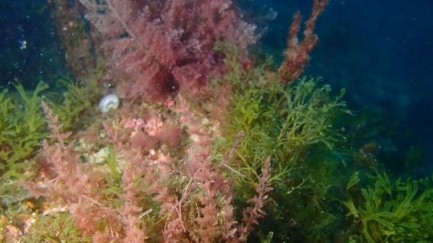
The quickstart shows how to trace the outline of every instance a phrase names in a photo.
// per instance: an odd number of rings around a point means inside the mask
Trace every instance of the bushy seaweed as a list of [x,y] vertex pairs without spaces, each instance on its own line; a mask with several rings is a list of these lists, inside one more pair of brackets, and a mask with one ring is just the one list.
[[[275,241],[296,240],[317,240],[325,238],[336,225],[332,224],[338,216],[333,214],[333,203],[327,196],[332,187],[338,186],[337,182],[340,163],[334,154],[337,145],[343,142],[345,138],[341,128],[335,125],[337,120],[342,116],[350,113],[342,99],[344,89],[336,95],[332,94],[330,86],[321,84],[320,79],[303,78],[289,85],[282,84],[274,73],[267,71],[271,65],[270,59],[245,73],[237,64],[236,59],[228,54],[232,70],[227,79],[232,82],[233,98],[230,109],[230,114],[225,131],[226,145],[236,153],[231,164],[239,174],[236,185],[237,202],[241,202],[252,196],[254,181],[267,156],[272,158],[272,180],[274,189],[267,207],[268,216],[261,222],[260,233],[255,237],[262,239],[271,232]],[[236,51],[230,50],[228,52],[236,55]]]
[[[22,170],[30,165],[26,163],[26,160],[34,156],[37,151],[41,146],[41,142],[48,134],[45,118],[40,105],[43,98],[50,103],[64,125],[65,129],[77,128],[84,121],[79,119],[84,112],[89,112],[94,106],[96,98],[99,93],[94,85],[81,86],[70,81],[59,80],[59,83],[63,85],[65,90],[63,97],[57,98],[53,93],[46,93],[49,86],[45,83],[41,81],[32,93],[26,92],[21,84],[15,84],[16,93],[13,93],[6,89],[0,92],[0,175],[7,177],[22,178]],[[42,97],[44,91],[47,95]]]
[[87,242],[91,242],[91,238],[82,236],[74,224],[74,220],[72,218],[69,214],[65,212],[61,212],[61,208],[59,213],[56,211],[42,215],[38,215],[37,219],[30,229],[28,233],[22,238],[21,242],[29,243],[50,242],[80,242],[84,243]]
[[[42,140],[46,138],[49,133],[46,124],[46,118],[41,108],[42,100],[50,104],[58,113],[63,124],[68,131],[72,131],[84,123],[82,115],[96,109],[94,107],[96,96],[100,94],[93,85],[82,86],[70,81],[58,80],[64,91],[60,96],[56,95],[58,91],[48,92],[49,85],[41,81],[32,92],[27,92],[20,83],[15,85],[15,92],[5,89],[0,94],[0,204],[0,240],[7,240],[7,232],[26,220],[32,212],[26,205],[29,198],[28,192],[24,190],[21,184],[23,180],[28,180],[36,175],[40,168],[36,161],[42,147]],[[52,241],[57,237],[61,239],[69,239],[74,238],[72,222],[68,215],[64,214],[39,215],[34,231],[29,232],[29,237],[22,240],[30,242]],[[70,242],[82,242],[81,240]],[[53,225],[47,228],[46,225]]]
[[54,96],[56,97],[51,97],[49,104],[53,109],[58,116],[63,125],[63,128],[67,130],[74,130],[78,129],[87,121],[82,119],[89,116],[85,114],[95,110],[97,100],[100,95],[100,90],[97,86],[95,80],[90,80],[84,85],[78,83],[67,79],[59,79],[58,82],[61,86],[60,88],[66,90],[62,93],[62,97]]
[[430,180],[411,180],[403,181],[400,179],[391,179],[386,173],[373,175],[369,176],[369,181],[367,185],[358,187],[360,180],[356,172],[350,179],[346,187],[347,193],[347,198],[341,202],[346,208],[348,217],[353,220],[351,224],[351,238],[361,242],[430,242],[433,238],[433,191]]
[[0,175],[7,177],[14,177],[18,178],[22,177],[23,168],[28,166],[25,161],[35,155],[35,153],[40,146],[40,142],[45,138],[48,133],[44,116],[40,108],[41,96],[42,92],[48,89],[48,85],[41,81],[31,95],[26,92],[21,84],[16,84],[15,87],[18,94],[12,99],[8,90],[4,90],[0,95],[0,159]]

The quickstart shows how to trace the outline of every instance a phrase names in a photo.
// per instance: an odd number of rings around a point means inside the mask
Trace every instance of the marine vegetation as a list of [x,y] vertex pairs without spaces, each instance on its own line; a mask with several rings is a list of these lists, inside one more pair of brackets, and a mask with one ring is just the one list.
[[21,84],[15,84],[17,94],[12,98],[10,92],[6,89],[0,93],[0,175],[3,177],[13,177],[22,178],[23,171],[28,165],[25,161],[35,155],[36,151],[40,148],[40,141],[48,135],[48,132],[44,115],[40,107],[41,97],[41,93],[49,88],[45,82],[40,82],[31,95],[26,92]]
[[[281,67],[275,68],[271,58],[257,58],[249,53],[248,45],[256,41],[255,26],[244,21],[230,0],[188,1],[79,0],[82,6],[66,16],[57,8],[57,18],[66,17],[58,23],[73,23],[74,19],[83,24],[82,12],[92,29],[80,28],[73,31],[88,31],[86,38],[94,36],[95,54],[102,63],[97,70],[81,70],[82,63],[92,63],[93,53],[82,53],[86,60],[72,69],[79,73],[80,81],[58,81],[64,88],[50,91],[45,83],[40,83],[32,94],[28,95],[20,85],[16,86],[19,96],[15,100],[7,90],[0,93],[1,176],[0,241],[8,242],[432,242],[433,218],[431,179],[397,179],[385,170],[372,152],[367,154],[368,146],[359,148],[356,133],[347,136],[348,127],[356,127],[349,118],[358,115],[349,109],[344,100],[345,90],[335,91],[320,78],[301,76],[309,59],[309,53],[319,39],[314,33],[314,24],[328,1],[314,0],[312,12],[306,24],[302,41],[298,41],[300,14],[296,14],[288,35],[288,49]],[[97,109],[98,98],[113,92],[120,100],[119,108],[103,113]],[[51,2],[54,8],[65,6],[66,1]],[[73,52],[76,42],[65,49]]]
[[[229,60],[236,60],[236,50],[230,45],[220,44],[216,47],[225,52],[231,69],[223,78],[214,80],[209,90],[223,90],[233,95],[221,100],[221,96],[209,94],[201,99],[210,103],[198,105],[181,96],[174,98],[172,104],[148,104],[121,106],[120,110],[107,114],[98,113],[95,100],[92,107],[82,106],[83,110],[68,109],[66,105],[57,105],[47,97],[39,100],[51,132],[45,135],[42,150],[37,150],[37,156],[29,159],[35,169],[24,183],[11,183],[2,191],[4,207],[1,224],[3,240],[14,239],[13,232],[19,232],[21,242],[61,241],[78,242],[104,242],[123,239],[135,242],[175,239],[188,242],[206,239],[213,241],[286,242],[310,242],[339,240],[356,242],[427,241],[431,240],[431,180],[403,180],[390,178],[384,171],[371,176],[371,169],[354,168],[359,151],[348,151],[343,122],[345,116],[355,116],[348,109],[343,100],[344,91],[335,93],[319,79],[303,78],[288,85],[279,83],[277,75],[269,71],[272,65],[269,59],[246,70]],[[73,104],[84,104],[80,95],[94,88],[83,86],[68,86],[72,93],[63,95]],[[28,194],[20,188],[21,184],[32,193]],[[89,119],[67,119],[82,116]]]
[[359,188],[358,184],[360,180],[358,173],[354,173],[350,179],[346,187],[347,199],[341,201],[348,211],[346,215],[353,220],[350,230],[361,234],[352,236],[352,239],[362,242],[403,242],[407,241],[412,242],[430,242],[433,236],[433,200],[433,190],[430,179],[401,181],[401,179],[394,180],[389,178],[387,174],[383,173],[368,176],[369,183],[364,187]]

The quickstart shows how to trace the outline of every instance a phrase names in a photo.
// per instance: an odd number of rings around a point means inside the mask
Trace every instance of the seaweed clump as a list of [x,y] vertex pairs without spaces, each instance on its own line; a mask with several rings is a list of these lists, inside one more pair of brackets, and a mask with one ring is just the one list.
[[26,92],[21,84],[16,84],[15,87],[18,94],[15,98],[11,98],[11,93],[6,89],[0,93],[0,174],[5,177],[13,177],[22,178],[23,169],[29,166],[24,161],[35,155],[36,151],[40,148],[40,143],[48,134],[45,118],[40,106],[42,92],[48,89],[48,85],[41,81],[31,95]]

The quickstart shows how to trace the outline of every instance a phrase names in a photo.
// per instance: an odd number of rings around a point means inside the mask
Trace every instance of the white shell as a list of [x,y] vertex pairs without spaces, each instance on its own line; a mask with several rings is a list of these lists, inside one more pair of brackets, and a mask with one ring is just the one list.
[[109,94],[109,95],[104,96],[99,103],[99,110],[104,113],[105,113],[111,110],[112,109],[117,109],[119,105],[120,102],[118,97],[117,96],[113,94]]

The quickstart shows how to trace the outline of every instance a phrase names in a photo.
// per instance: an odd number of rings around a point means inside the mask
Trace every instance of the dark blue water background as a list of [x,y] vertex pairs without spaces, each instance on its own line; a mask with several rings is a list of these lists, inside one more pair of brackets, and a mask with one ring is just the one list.
[[[358,116],[367,109],[372,115],[366,119],[371,120],[373,125],[369,130],[378,130],[371,135],[359,136],[359,146],[370,141],[378,142],[382,149],[401,157],[402,151],[412,146],[420,146],[424,152],[423,166],[416,171],[417,175],[429,174],[433,169],[433,131],[432,125],[433,115],[433,82],[431,73],[433,66],[433,2],[425,0],[382,0],[344,1],[330,0],[325,12],[320,16],[317,25],[317,30],[320,40],[313,52],[311,61],[305,74],[323,77],[324,82],[332,84],[334,91],[344,87],[347,91],[345,98]],[[67,72],[63,64],[63,56],[44,0],[2,1],[0,5],[0,71],[2,88],[11,82],[20,81],[27,87],[31,88],[41,79],[51,82]],[[286,43],[287,30],[294,12],[299,9],[306,20],[310,12],[312,1],[304,0],[279,1],[275,0],[239,0],[246,17],[259,21],[261,31],[267,27],[260,44],[266,52],[274,55],[277,60],[281,59]],[[398,173],[405,173],[402,159],[396,159],[393,166]],[[272,11],[278,12],[277,17],[272,21],[265,21]],[[392,156],[388,156],[387,160],[393,160]],[[27,43],[24,47],[23,40]]]
[[11,83],[20,82],[27,88],[32,88],[41,80],[49,82],[54,80],[67,72],[64,64],[64,55],[60,47],[54,25],[50,17],[50,13],[45,0],[28,0],[8,1],[4,0],[0,4],[0,88],[8,87]]

